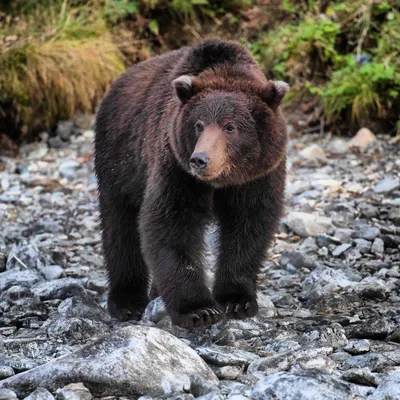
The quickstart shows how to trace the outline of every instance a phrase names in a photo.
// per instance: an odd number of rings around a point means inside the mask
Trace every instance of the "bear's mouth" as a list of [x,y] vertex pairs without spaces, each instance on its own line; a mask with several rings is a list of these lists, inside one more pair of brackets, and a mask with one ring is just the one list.
[[212,181],[219,179],[223,176],[226,171],[226,168],[221,168],[217,171],[211,171],[207,169],[201,171],[191,168],[191,174],[193,175],[200,180],[203,181],[207,182]]

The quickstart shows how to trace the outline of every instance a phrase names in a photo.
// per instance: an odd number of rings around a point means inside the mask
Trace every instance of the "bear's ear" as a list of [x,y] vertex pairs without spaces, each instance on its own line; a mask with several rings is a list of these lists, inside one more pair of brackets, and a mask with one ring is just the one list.
[[281,81],[268,81],[267,85],[262,89],[261,97],[263,101],[269,105],[272,109],[276,109],[280,104],[289,89],[289,85],[285,82]]
[[179,77],[172,81],[172,84],[175,90],[176,95],[182,103],[185,103],[190,100],[190,99],[194,94],[193,78],[188,75],[183,75]]

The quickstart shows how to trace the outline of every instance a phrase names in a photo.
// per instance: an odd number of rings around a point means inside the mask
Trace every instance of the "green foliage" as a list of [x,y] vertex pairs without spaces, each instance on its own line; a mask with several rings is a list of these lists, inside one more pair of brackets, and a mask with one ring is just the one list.
[[392,121],[392,127],[399,118],[400,108],[400,5],[397,1],[367,0],[305,1],[283,0],[282,9],[287,13],[288,23],[280,25],[261,37],[258,55],[270,77],[289,81],[293,88],[291,99],[297,96],[300,102],[305,92],[319,98],[323,106],[329,123],[336,124],[344,120],[350,115],[354,123],[359,124],[367,120],[384,119]]

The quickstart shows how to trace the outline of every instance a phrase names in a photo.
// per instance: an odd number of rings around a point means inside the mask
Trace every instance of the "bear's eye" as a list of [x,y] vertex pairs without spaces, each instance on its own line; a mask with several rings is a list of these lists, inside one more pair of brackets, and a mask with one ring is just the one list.
[[225,131],[229,134],[233,134],[235,132],[236,128],[233,124],[229,124],[225,127]]
[[195,129],[197,133],[201,133],[204,129],[204,125],[201,121],[197,121],[195,125]]

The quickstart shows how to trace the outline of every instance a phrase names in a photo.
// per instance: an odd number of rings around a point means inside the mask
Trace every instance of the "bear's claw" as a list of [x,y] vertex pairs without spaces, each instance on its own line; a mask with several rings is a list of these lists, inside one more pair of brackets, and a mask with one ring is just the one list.
[[223,318],[223,311],[218,307],[215,306],[211,307],[207,307],[199,309],[189,313],[184,314],[176,313],[172,318],[172,322],[177,325],[183,328],[190,330],[200,327],[204,326],[208,326],[216,323]]
[[243,300],[238,302],[225,302],[224,307],[225,313],[228,318],[233,318],[242,319],[255,316],[258,311],[258,305],[256,300]]

